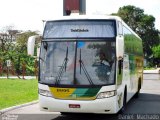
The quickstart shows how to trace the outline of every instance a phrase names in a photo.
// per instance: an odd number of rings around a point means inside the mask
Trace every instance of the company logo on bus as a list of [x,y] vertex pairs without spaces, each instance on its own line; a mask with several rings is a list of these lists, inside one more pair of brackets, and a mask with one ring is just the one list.
[[57,89],[57,92],[69,92],[69,89]]
[[89,32],[89,30],[87,29],[71,29],[71,32]]

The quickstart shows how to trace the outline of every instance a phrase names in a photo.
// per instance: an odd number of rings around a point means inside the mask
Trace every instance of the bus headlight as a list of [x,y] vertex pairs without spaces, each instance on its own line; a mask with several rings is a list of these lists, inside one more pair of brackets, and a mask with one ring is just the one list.
[[39,89],[39,94],[45,96],[49,97],[53,97],[53,96],[50,91],[41,89]]
[[108,98],[116,95],[116,91],[114,90],[115,91],[110,91],[102,92],[98,94],[97,99]]

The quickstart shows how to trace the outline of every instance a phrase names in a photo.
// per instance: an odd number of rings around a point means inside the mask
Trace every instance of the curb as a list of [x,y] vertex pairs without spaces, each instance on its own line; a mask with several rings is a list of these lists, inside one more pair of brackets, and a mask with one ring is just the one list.
[[23,107],[31,105],[38,103],[38,100],[37,100],[35,101],[34,101],[27,103],[15,106],[14,106],[0,110],[0,115],[1,115],[9,111]]

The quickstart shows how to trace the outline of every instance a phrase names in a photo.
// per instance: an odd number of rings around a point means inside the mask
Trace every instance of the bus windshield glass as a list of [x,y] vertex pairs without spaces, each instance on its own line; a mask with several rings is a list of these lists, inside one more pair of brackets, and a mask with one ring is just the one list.
[[57,41],[46,41],[42,42],[41,48],[40,61],[40,83],[56,85],[107,85],[114,84],[115,82],[115,42],[103,40],[89,40],[85,41],[81,40],[67,41],[68,40],[62,41],[63,40]]
[[95,38],[99,37],[104,38],[104,37],[111,38],[115,37],[116,32],[115,27],[115,21],[113,20],[87,20],[69,20],[71,21],[67,20],[69,21],[48,21],[45,26],[43,37],[45,39],[60,38],[58,39],[67,38]]

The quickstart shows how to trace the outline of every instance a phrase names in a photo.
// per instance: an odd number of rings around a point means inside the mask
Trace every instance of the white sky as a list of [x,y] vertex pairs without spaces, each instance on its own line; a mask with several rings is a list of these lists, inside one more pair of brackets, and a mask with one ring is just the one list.
[[[55,17],[62,16],[63,14],[63,0],[0,0],[0,5],[1,3],[0,10],[0,29],[1,31],[2,27],[13,25],[15,29],[22,30],[36,30],[43,31],[43,24],[42,20],[54,19]],[[144,9],[144,13],[146,14],[153,15],[156,19],[155,24],[156,28],[160,30],[160,0],[86,0],[86,10],[87,14],[108,14],[115,13],[118,11],[119,7],[123,7],[125,5],[133,5],[142,9]]]

